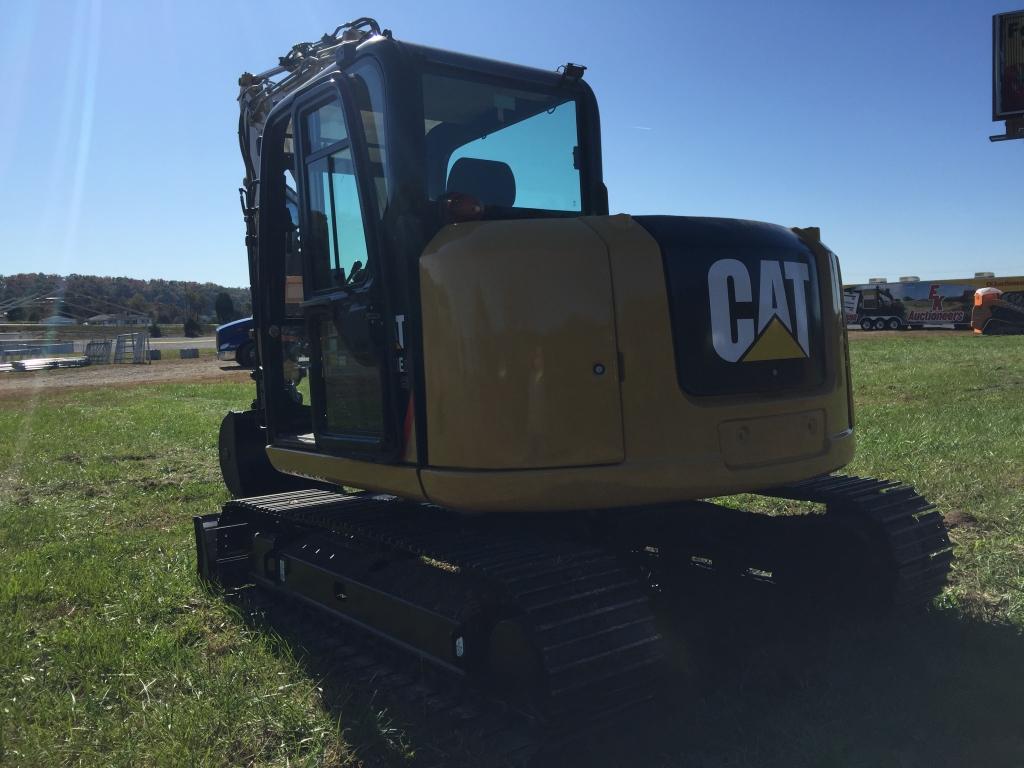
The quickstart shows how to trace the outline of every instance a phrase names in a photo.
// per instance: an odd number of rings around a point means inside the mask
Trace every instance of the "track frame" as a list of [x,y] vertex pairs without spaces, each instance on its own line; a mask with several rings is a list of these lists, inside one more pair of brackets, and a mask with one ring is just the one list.
[[465,516],[438,507],[383,495],[313,489],[228,501],[220,514],[194,518],[198,573],[204,580],[234,586],[251,582],[276,595],[322,611],[469,686],[489,692],[549,730],[573,734],[659,696],[666,650],[654,609],[666,605],[711,606],[729,591],[754,598],[772,610],[786,602],[810,616],[831,604],[879,612],[920,610],[943,589],[953,552],[940,514],[907,484],[855,477],[826,476],[766,491],[765,495],[820,504],[824,513],[773,518],[698,501],[650,509],[555,516],[539,521],[513,516]]

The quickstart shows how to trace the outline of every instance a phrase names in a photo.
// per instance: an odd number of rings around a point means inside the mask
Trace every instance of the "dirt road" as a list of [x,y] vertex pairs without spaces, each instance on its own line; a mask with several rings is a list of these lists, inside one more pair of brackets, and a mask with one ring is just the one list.
[[249,371],[227,362],[208,357],[199,359],[158,361],[148,365],[96,365],[83,368],[6,373],[0,374],[0,398],[16,397],[30,395],[40,396],[53,391],[72,388],[121,387],[145,384],[222,379],[241,382],[249,380]]

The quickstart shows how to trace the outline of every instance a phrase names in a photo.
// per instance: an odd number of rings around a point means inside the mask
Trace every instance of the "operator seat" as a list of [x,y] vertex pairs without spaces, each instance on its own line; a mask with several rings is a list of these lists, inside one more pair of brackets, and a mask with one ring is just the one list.
[[473,197],[485,205],[513,207],[516,196],[516,184],[514,175],[509,165],[500,161],[464,157],[456,160],[449,173],[446,190],[448,194],[459,193]]

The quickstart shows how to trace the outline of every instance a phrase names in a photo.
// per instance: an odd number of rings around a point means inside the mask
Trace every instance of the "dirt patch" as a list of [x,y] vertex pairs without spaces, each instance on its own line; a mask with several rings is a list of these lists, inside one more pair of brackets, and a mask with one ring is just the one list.
[[220,379],[231,381],[243,381],[248,379],[249,371],[223,362],[215,358],[201,358],[189,360],[172,360],[155,362],[148,365],[96,365],[83,368],[0,374],[0,398],[39,396],[58,390],[104,387],[129,387],[139,385],[178,382],[205,381]]
[[944,519],[949,530],[974,528],[979,526],[979,522],[977,518],[968,512],[954,509],[948,512],[943,515]]
[[155,453],[148,453],[147,454],[133,455],[124,455],[102,454],[99,458],[105,461],[114,462],[139,462],[159,458]]

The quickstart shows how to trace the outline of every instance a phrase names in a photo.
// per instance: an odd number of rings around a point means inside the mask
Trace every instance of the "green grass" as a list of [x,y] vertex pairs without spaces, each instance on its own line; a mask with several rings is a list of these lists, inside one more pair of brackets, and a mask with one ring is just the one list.
[[904,479],[912,483],[942,511],[953,528],[958,558],[952,587],[943,602],[980,618],[1007,621],[1024,628],[1024,337],[946,337],[940,336],[890,341],[865,340],[852,345],[857,411],[858,451],[850,472]]
[[[226,497],[217,473],[216,428],[223,411],[248,405],[250,382],[88,390],[0,399],[0,765],[334,765],[430,763],[430,734],[396,738],[381,707],[325,678],[305,649],[202,589],[195,578],[191,515],[214,511]],[[913,765],[1024,765],[1024,434],[1024,338],[925,337],[865,337],[852,342],[859,441],[853,472],[911,481],[951,519],[958,558],[951,584],[926,620],[898,631],[888,627],[795,637],[773,635],[702,652],[680,649],[690,667],[672,703],[658,717],[615,730],[561,758],[575,764],[748,766]],[[443,762],[474,761],[451,754]]]
[[171,765],[318,764],[323,759],[343,763],[350,757],[333,716],[322,708],[315,680],[308,678],[276,636],[251,629],[226,603],[203,592],[195,582],[190,516],[215,510],[225,496],[218,475],[215,439],[218,421],[225,409],[246,405],[248,386],[211,384],[81,392],[29,402],[2,401],[0,465],[4,467],[0,503],[0,761],[15,765]]

